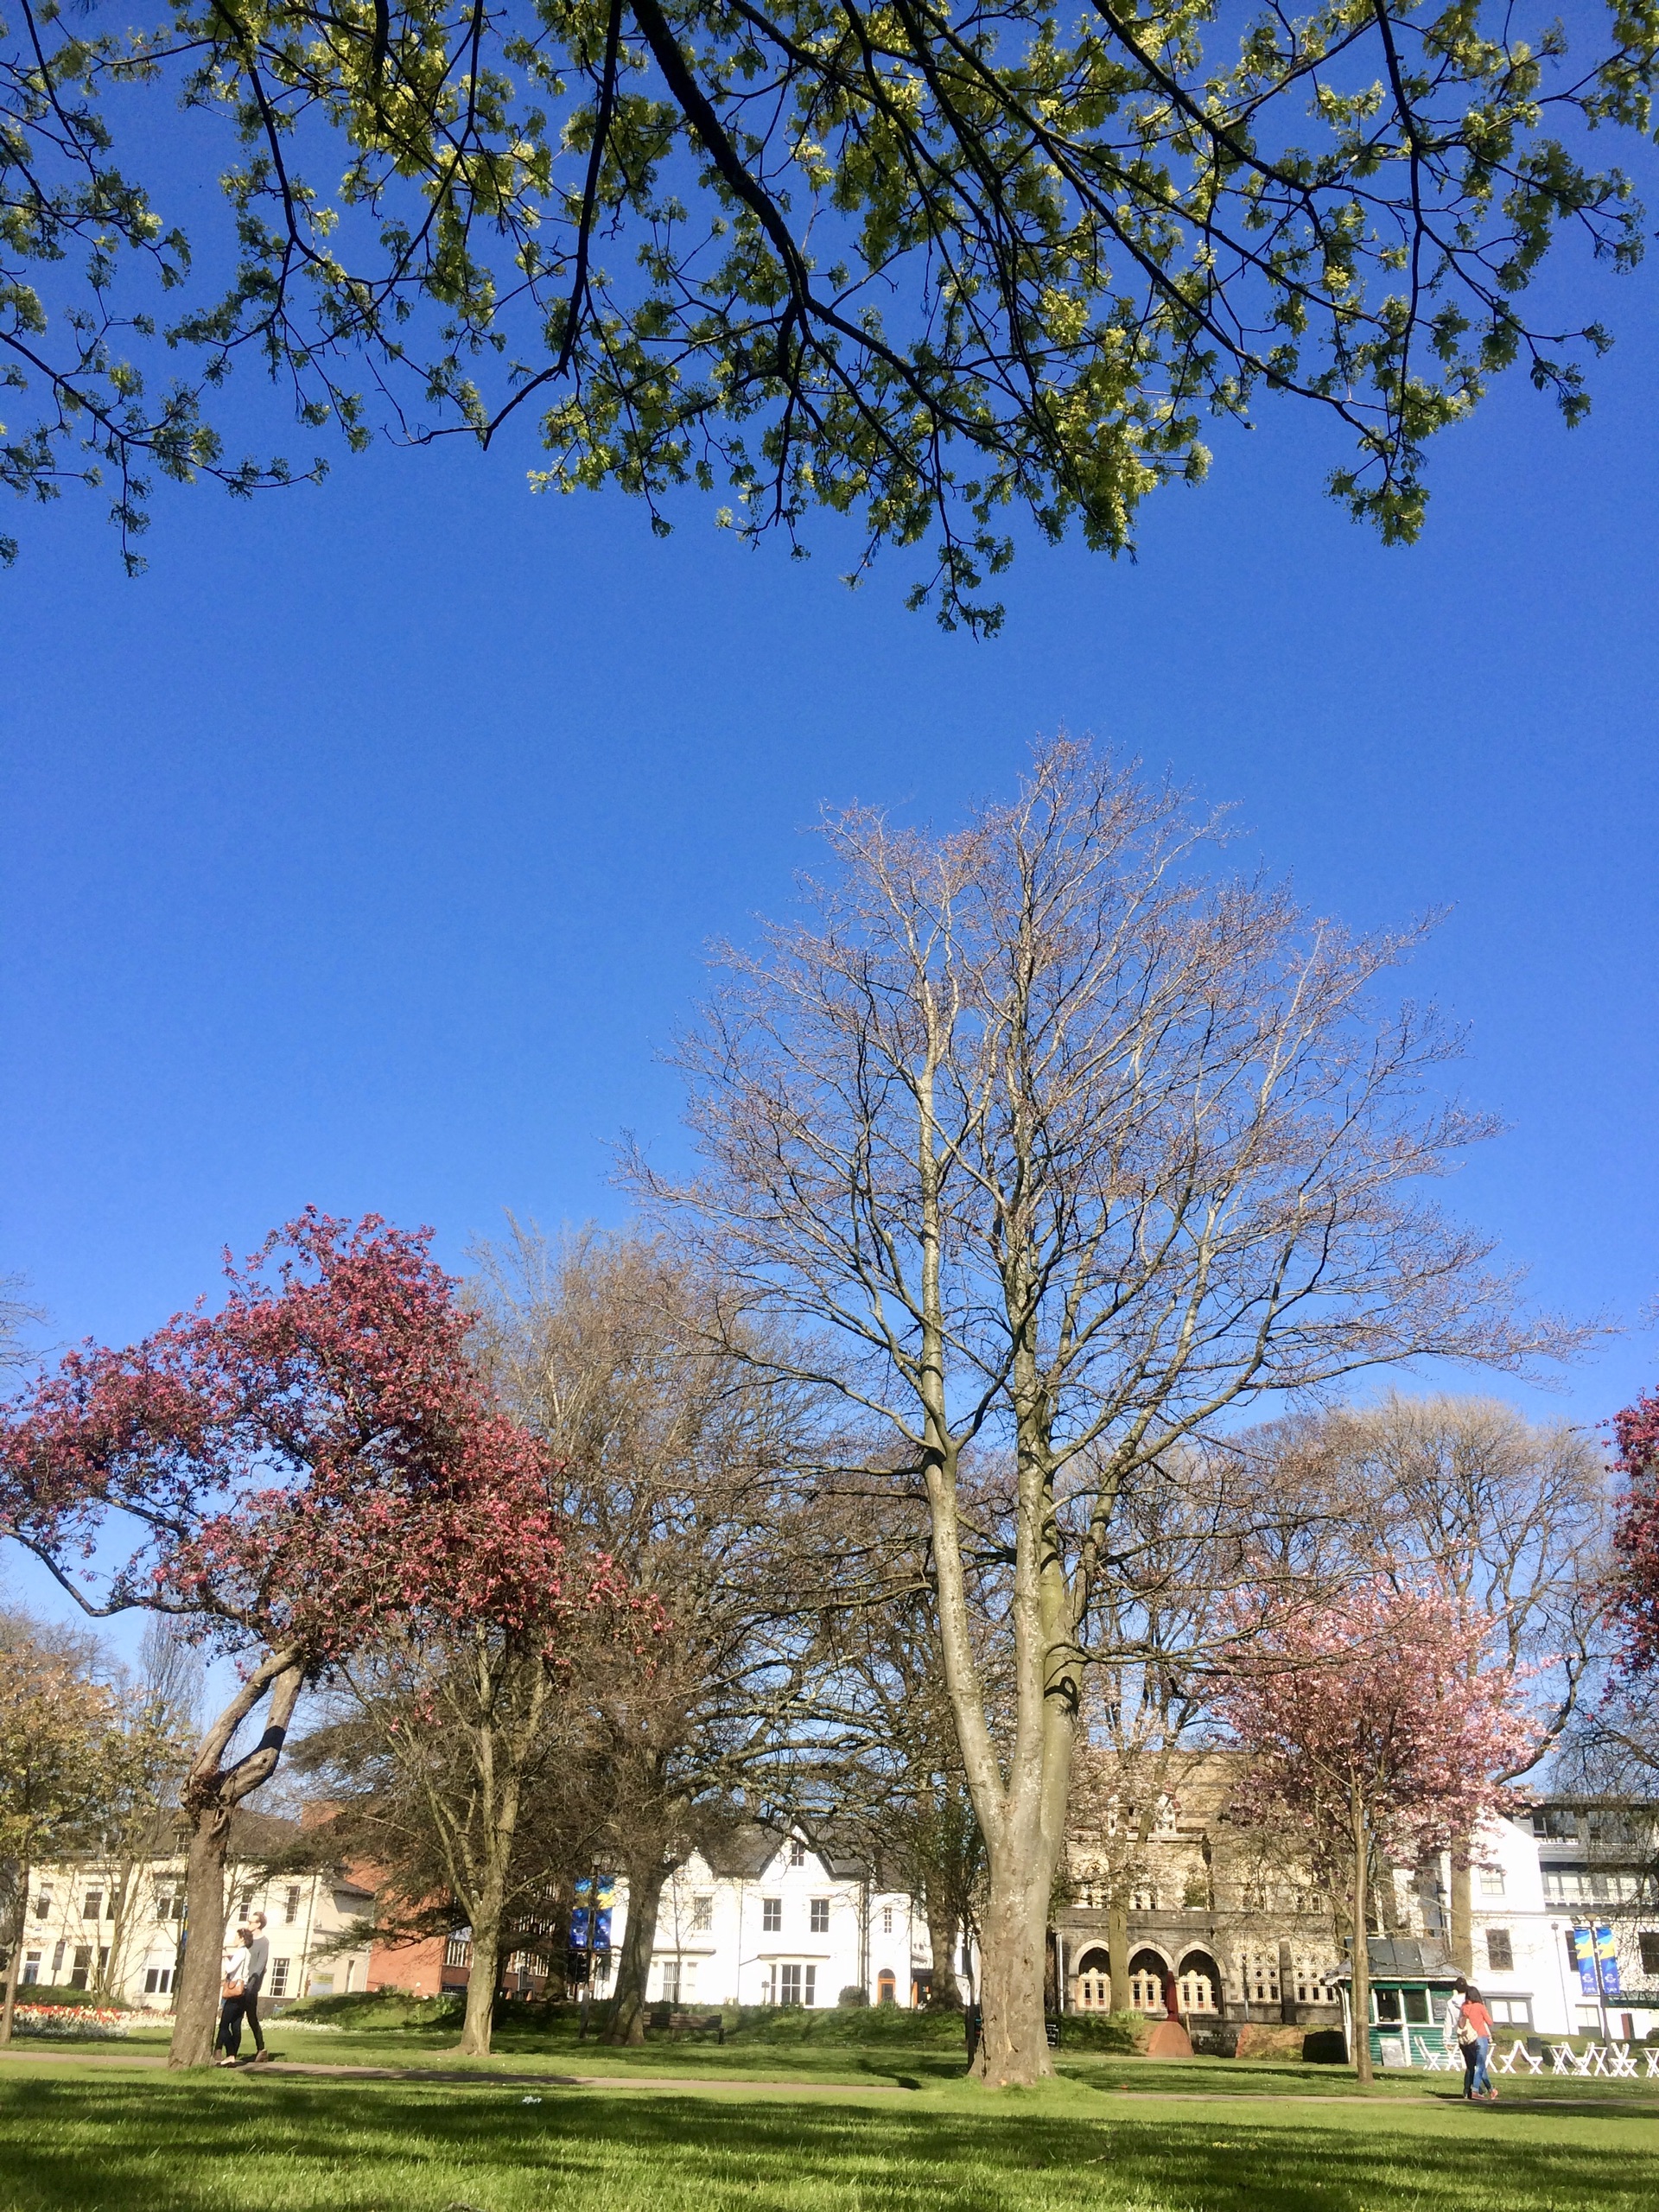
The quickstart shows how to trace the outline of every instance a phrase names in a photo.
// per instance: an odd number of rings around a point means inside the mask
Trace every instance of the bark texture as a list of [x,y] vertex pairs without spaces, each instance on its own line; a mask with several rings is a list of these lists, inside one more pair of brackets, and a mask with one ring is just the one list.
[[628,1869],[628,1909],[613,2008],[601,2040],[610,2044],[639,2045],[645,2041],[646,1991],[662,1895],[670,1869],[659,1853]]

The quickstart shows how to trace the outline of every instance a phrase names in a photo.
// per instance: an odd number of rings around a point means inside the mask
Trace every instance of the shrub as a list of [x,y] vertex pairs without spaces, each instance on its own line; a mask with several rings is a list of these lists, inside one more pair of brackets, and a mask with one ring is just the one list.
[[868,1990],[860,1985],[849,1985],[842,1987],[838,1995],[837,2003],[839,2006],[848,2008],[868,2007],[870,2000]]

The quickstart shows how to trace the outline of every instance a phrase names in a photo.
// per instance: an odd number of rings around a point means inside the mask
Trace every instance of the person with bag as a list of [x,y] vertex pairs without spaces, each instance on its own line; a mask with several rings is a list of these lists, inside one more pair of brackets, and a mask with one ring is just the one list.
[[258,2012],[258,1999],[269,1964],[270,1945],[266,1934],[266,1916],[261,1912],[252,1915],[249,1929],[251,1935],[249,1967],[243,1999],[243,2019],[252,2033],[256,2048],[251,2063],[270,2063]]
[[1447,2050],[1455,2049],[1463,2061],[1465,2072],[1465,2095],[1468,2094],[1471,2082],[1474,2062],[1472,2041],[1465,2046],[1460,2031],[1463,2009],[1468,1987],[1467,1980],[1459,1974],[1446,2005],[1443,2025]]
[[1459,2029],[1459,2042],[1465,2052],[1466,2074],[1465,2100],[1497,2102],[1497,2094],[1486,2069],[1492,2046],[1494,2031],[1492,2018],[1478,1989],[1471,1986],[1465,1994]]
[[214,2046],[225,2054],[215,2062],[221,2066],[234,2066],[238,2061],[241,2033],[251,1960],[251,1929],[245,1925],[237,1929],[237,1943],[223,1954],[220,2020]]

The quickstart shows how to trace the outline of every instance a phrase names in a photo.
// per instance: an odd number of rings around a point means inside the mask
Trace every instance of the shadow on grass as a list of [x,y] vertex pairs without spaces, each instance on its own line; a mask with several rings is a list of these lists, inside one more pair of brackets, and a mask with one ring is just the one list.
[[253,2203],[263,2212],[523,2212],[577,2204],[586,2212],[1058,2212],[1072,2206],[1121,2207],[1128,2212],[1465,2212],[1471,2196],[1504,2212],[1647,2212],[1659,2201],[1659,2133],[1647,2119],[1563,2121],[1557,2116],[1374,2106],[1337,2113],[1207,2111],[1178,2120],[1111,2104],[1053,2108],[775,2104],[554,2093],[528,2102],[516,2088],[79,2077],[0,2082],[0,2202],[10,2212],[227,2212]]

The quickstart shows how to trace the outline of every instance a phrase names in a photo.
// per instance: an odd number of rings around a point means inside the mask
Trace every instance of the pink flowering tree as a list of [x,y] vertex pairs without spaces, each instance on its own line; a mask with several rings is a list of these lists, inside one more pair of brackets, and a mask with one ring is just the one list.
[[217,1313],[191,1311],[125,1350],[81,1347],[6,1408],[0,1435],[0,1533],[26,1547],[86,1612],[102,1616],[141,1607],[182,1617],[207,1648],[236,1662],[237,1688],[201,1738],[181,1797],[188,1841],[187,1940],[170,2063],[198,2066],[212,2057],[225,1913],[225,1866],[232,1810],[276,1771],[300,1692],[397,1624],[480,1624],[551,1657],[572,1612],[616,1596],[607,1561],[567,1566],[554,1465],[534,1437],[494,1407],[470,1358],[456,1284],[431,1262],[429,1232],[404,1233],[370,1216],[354,1224],[308,1211],[275,1233],[242,1268],[226,1260],[229,1294]]
[[1643,1395],[1616,1416],[1612,1424],[1616,1463],[1624,1483],[1614,1539],[1618,1568],[1613,1587],[1613,1612],[1625,1633],[1624,1657],[1629,1673],[1645,1675],[1659,1669],[1659,1393]]
[[1236,1809],[1244,1820],[1286,1824],[1302,1837],[1309,1860],[1347,1903],[1353,1953],[1354,2065],[1362,2082],[1372,2078],[1369,2044],[1370,1975],[1365,1933],[1372,1879],[1452,1845],[1508,1802],[1500,1777],[1525,1766],[1536,1730],[1520,1707],[1515,1677],[1505,1669],[1470,1674],[1470,1625],[1440,1591],[1402,1592],[1379,1580],[1338,1603],[1274,1615],[1262,1608],[1234,1622],[1239,1652],[1220,1679],[1215,1709],[1246,1758]]

